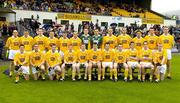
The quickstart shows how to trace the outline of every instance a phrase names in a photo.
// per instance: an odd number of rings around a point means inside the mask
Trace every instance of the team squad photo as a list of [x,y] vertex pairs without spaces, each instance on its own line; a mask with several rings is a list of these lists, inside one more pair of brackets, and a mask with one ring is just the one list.
[[180,40],[180,11],[179,0],[0,0],[0,103],[122,103],[180,103],[179,95],[180,89]]
[[[17,30],[13,30],[13,35],[7,39],[6,45],[5,45],[8,49],[8,58],[11,62],[9,69],[9,76],[12,77],[14,73],[15,83],[18,83],[21,74],[25,80],[29,80],[31,73],[34,80],[39,80],[40,78],[43,80],[49,79],[50,80],[58,80],[63,81],[65,80],[66,72],[71,68],[71,75],[72,81],[80,80],[82,79],[90,81],[92,80],[92,73],[93,69],[97,69],[97,80],[99,81],[107,79],[114,81],[118,81],[119,72],[123,70],[124,74],[122,75],[125,82],[129,81],[133,81],[134,77],[133,73],[137,68],[137,77],[138,81],[143,82],[145,81],[148,68],[149,70],[149,78],[146,79],[152,82],[156,82],[163,81],[167,74],[167,78],[171,79],[171,66],[170,61],[172,57],[171,54],[171,50],[174,45],[174,37],[169,34],[169,27],[163,27],[163,34],[159,37],[154,34],[154,28],[150,28],[148,34],[144,37],[142,37],[142,31],[138,30],[136,32],[136,36],[132,39],[126,32],[125,26],[121,31],[122,35],[121,33],[118,37],[113,35],[113,29],[108,29],[108,34],[105,36],[101,36],[98,29],[94,29],[94,35],[90,36],[88,33],[88,29],[83,29],[83,33],[79,38],[79,34],[77,32],[73,32],[73,36],[70,38],[67,37],[67,33],[65,31],[60,38],[55,38],[55,32],[53,29],[47,32],[49,33],[48,37],[44,36],[42,27],[36,30],[38,35],[34,37],[29,36],[29,32],[25,30],[23,36],[19,37]],[[108,77],[109,78],[105,78],[107,73]]]

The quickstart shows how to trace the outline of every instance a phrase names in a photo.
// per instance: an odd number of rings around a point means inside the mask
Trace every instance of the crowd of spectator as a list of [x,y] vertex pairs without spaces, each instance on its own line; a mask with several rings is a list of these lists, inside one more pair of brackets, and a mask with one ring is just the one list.
[[[57,12],[74,13],[84,13],[96,15],[106,15],[111,16],[111,12],[113,11],[113,8],[118,8],[126,10],[129,12],[144,13],[145,11],[145,9],[139,6],[133,4],[119,3],[114,4],[110,2],[104,3],[103,0],[78,0],[81,2],[77,2],[73,0],[0,0],[3,2],[0,2],[0,7],[16,9],[25,10],[45,11],[52,12]],[[100,7],[101,4],[104,7]]]
[[145,12],[144,8],[141,7],[136,5],[130,4],[120,4],[118,5],[117,3],[117,6],[121,9],[123,9],[129,12],[143,13]]
[[58,12],[74,13],[78,13],[85,12],[88,14],[101,15],[111,15],[111,10],[110,10],[107,8],[100,8],[98,4],[89,2],[89,5],[86,5],[86,4],[82,2],[83,3],[78,3],[72,0],[1,0],[2,2],[0,4],[1,7],[8,8],[24,10],[30,10],[41,11]]

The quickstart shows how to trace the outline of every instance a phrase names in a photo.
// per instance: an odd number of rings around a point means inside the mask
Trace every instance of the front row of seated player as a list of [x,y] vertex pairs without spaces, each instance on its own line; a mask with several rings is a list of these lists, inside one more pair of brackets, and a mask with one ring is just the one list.
[[39,48],[37,44],[34,45],[34,49],[33,51],[29,53],[24,52],[24,45],[20,45],[20,52],[18,52],[15,56],[14,60],[15,70],[15,82],[18,83],[19,81],[19,75],[23,73],[25,80],[29,80],[30,71],[30,67],[34,78],[34,80],[38,80],[41,76],[42,80],[45,80],[46,74],[47,73],[48,73],[49,79],[52,80],[55,78],[58,80],[62,80],[62,82],[65,78],[65,72],[66,72],[68,68],[72,68],[72,80],[75,81],[76,74],[78,75],[78,79],[82,79],[81,78],[80,68],[85,68],[84,79],[89,79],[87,80],[91,81],[92,77],[91,78],[93,68],[97,68],[98,78],[96,78],[100,81],[105,79],[105,72],[106,68],[110,68],[110,79],[116,81],[118,80],[118,69],[120,69],[124,68],[124,81],[132,81],[133,79],[133,69],[137,69],[138,71],[138,80],[143,82],[145,79],[146,69],[150,68],[150,75],[149,80],[153,82],[153,75],[155,79],[155,82],[159,82],[159,81],[164,79],[164,77],[166,70],[167,55],[166,50],[163,50],[162,45],[163,44],[158,44],[158,48],[157,50],[152,52],[148,47],[148,43],[146,42],[142,43],[144,44],[143,49],[139,51],[134,48],[134,42],[130,42],[130,49],[128,49],[124,50],[122,46],[123,45],[118,45],[116,49],[115,50],[111,50],[108,43],[105,46],[104,50],[99,50],[97,44],[93,44],[93,48],[90,50],[86,50],[84,44],[82,44],[79,51],[75,52],[73,49],[72,45],[69,45],[69,49],[65,52],[63,56],[56,50],[56,45],[52,45],[52,50],[48,51],[47,53],[43,53],[43,52],[39,50]]

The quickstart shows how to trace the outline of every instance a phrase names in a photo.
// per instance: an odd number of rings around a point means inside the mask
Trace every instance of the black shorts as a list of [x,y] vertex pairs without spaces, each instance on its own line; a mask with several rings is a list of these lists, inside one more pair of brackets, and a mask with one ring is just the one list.
[[65,68],[71,68],[72,66],[72,64],[65,64]]
[[17,65],[19,66],[15,66],[15,71],[19,71],[19,70],[21,66]]
[[80,64],[80,68],[86,68],[86,65],[84,64]]
[[156,63],[156,66],[163,66],[159,63]]
[[118,63],[117,68],[119,69],[123,68],[123,63]]

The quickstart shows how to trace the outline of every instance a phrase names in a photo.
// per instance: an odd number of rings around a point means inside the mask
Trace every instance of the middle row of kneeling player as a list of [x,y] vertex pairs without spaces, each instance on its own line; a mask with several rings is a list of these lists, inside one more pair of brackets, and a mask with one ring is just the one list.
[[[65,78],[65,73],[67,69],[65,68],[72,68],[72,79],[74,82],[75,78],[77,72],[78,76],[78,79],[81,79],[80,68],[85,68],[85,74],[84,79],[89,79],[87,80],[91,81],[91,75],[92,70],[94,67],[98,69],[98,80],[104,80],[105,78],[105,68],[109,67],[110,71],[110,79],[113,80],[117,81],[118,80],[117,76],[118,74],[117,69],[122,68],[124,68],[124,80],[127,81],[129,75],[129,80],[133,80],[132,71],[132,69],[138,68],[138,80],[140,81],[144,81],[145,79],[145,68],[149,68],[151,69],[150,76],[149,80],[152,81],[152,78],[155,73],[156,75],[156,81],[159,81],[160,75],[160,71],[162,73],[161,74],[165,74],[166,68],[165,64],[166,59],[166,55],[162,49],[162,45],[160,44],[159,43],[158,50],[156,50],[160,52],[152,52],[149,48],[148,50],[148,46],[147,42],[144,42],[143,50],[139,51],[134,48],[134,42],[130,42],[130,49],[128,50],[124,50],[122,46],[123,45],[119,45],[116,50],[111,50],[109,47],[109,43],[105,44],[105,47],[103,51],[99,49],[98,48],[97,44],[93,44],[93,49],[91,50],[86,50],[84,44],[81,45],[81,49],[77,52],[73,51],[73,49],[72,45],[69,45],[69,49],[62,56],[56,49],[56,45],[52,45],[52,50],[51,50],[45,54],[43,52],[39,51],[38,46],[36,43],[34,46],[34,50],[30,53],[29,54],[29,59],[25,56],[20,56],[22,55],[24,51],[23,50],[24,46],[22,44],[20,47],[20,52],[15,55],[14,63],[16,67],[16,82],[18,82],[18,78],[19,74],[17,71],[21,70],[25,75],[27,79],[29,74],[29,69],[28,60],[32,69],[32,72],[34,76],[35,81],[36,80],[41,76],[44,81],[45,79],[46,68],[47,68],[49,77],[51,81],[55,77],[59,80],[64,80]],[[160,69],[157,70],[155,69],[156,65],[153,65],[153,62],[158,65]],[[161,57],[158,58],[159,54],[162,54]],[[155,58],[151,56],[156,54]],[[25,66],[28,68],[23,68]],[[159,70],[162,69],[164,70]]]

